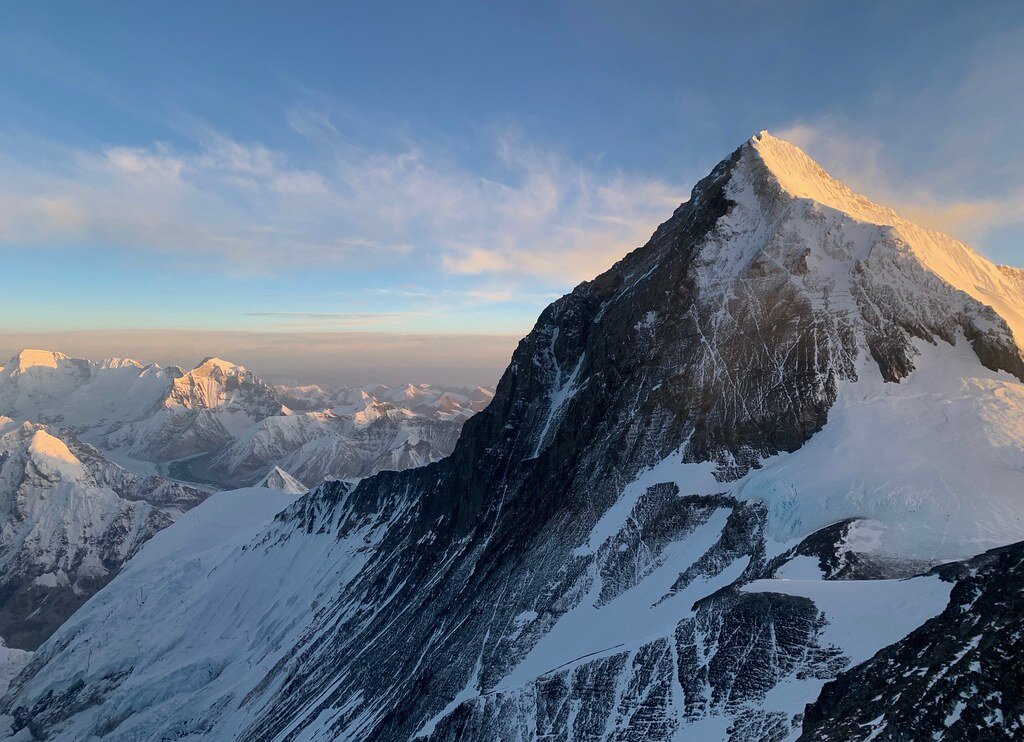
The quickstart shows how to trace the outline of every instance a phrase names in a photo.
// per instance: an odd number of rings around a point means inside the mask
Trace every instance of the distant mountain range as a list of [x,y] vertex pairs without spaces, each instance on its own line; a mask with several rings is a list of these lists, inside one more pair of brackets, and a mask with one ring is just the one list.
[[118,571],[148,538],[209,495],[210,490],[258,483],[295,494],[330,477],[352,480],[386,469],[398,470],[439,460],[453,448],[464,420],[487,405],[493,393],[487,389],[439,388],[424,384],[393,389],[377,384],[358,390],[268,385],[243,367],[210,357],[189,372],[119,358],[95,362],[40,350],[24,350],[0,368],[0,636],[8,647],[33,649]]
[[363,477],[383,469],[401,469],[439,459],[452,450],[462,422],[488,404],[494,390],[483,388],[436,387],[426,384],[392,388],[377,384],[357,389],[326,390],[316,386],[294,387],[267,384],[242,366],[209,357],[189,371],[121,358],[94,362],[48,351],[24,350],[0,369],[0,414],[68,429],[105,452],[137,469],[151,463],[153,472],[222,489],[256,483],[278,465],[310,487],[329,477],[347,479]]

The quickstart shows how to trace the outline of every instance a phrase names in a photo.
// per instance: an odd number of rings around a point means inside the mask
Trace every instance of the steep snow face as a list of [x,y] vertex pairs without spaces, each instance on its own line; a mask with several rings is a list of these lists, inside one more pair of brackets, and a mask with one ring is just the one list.
[[10,683],[21,671],[29,661],[32,655],[29,651],[10,648],[6,647],[0,641],[0,694],[6,693]]
[[860,370],[858,383],[843,384],[826,426],[798,451],[770,458],[735,484],[736,497],[766,502],[770,511],[770,533],[778,540],[790,539],[847,518],[866,518],[874,522],[870,550],[937,562],[961,559],[985,550],[1024,539],[1024,482],[1024,384],[1010,375],[984,369],[962,337],[955,347],[917,342],[916,370],[898,384],[883,383],[867,364]]
[[[213,734],[212,738],[240,739],[243,720],[234,709],[237,701],[253,690],[253,679],[270,670],[288,650],[303,638],[307,610],[319,611],[331,601],[327,596],[359,571],[388,522],[399,513],[369,519],[341,535],[325,530],[294,538],[292,519],[276,524],[273,517],[295,503],[295,496],[262,487],[217,493],[149,541],[119,576],[119,588],[112,585],[83,607],[63,626],[60,634],[74,644],[75,662],[110,668],[119,667],[134,651],[120,645],[127,628],[125,616],[139,617],[129,631],[146,639],[136,646],[145,653],[136,657],[140,672],[129,679],[123,675],[104,686],[89,684],[106,703],[93,706],[72,726],[37,728],[40,734],[67,739],[91,736],[91,729],[105,729],[104,736],[118,740],[149,739],[168,723],[184,734]],[[59,638],[34,656],[33,673],[51,665]],[[213,680],[228,694],[218,700],[204,694]],[[160,605],[162,615],[139,613],[140,595],[142,605]],[[170,674],[158,668],[165,660],[175,664]],[[197,609],[204,615],[200,630],[195,622]],[[188,697],[191,709],[179,704]],[[190,719],[179,726],[177,717]]]
[[[950,584],[928,576],[907,582],[818,579],[826,577],[894,577],[1024,536],[1021,353],[1014,326],[965,275],[990,276],[999,302],[1015,305],[1014,271],[960,265],[970,254],[930,234],[921,236],[829,178],[796,149],[762,134],[724,159],[644,247],[546,309],[518,348],[487,409],[469,419],[451,456],[427,467],[322,485],[295,502],[242,548],[196,565],[166,564],[148,578],[157,588],[135,601],[140,587],[122,575],[42,648],[2,702],[18,729],[65,739],[135,739],[141,734],[246,739],[662,739],[681,738],[788,739],[800,734],[800,712],[825,683],[944,609]],[[366,388],[344,413],[355,415],[384,393]],[[897,622],[889,616],[904,597],[915,603]],[[986,699],[1009,719],[1012,700]],[[832,721],[836,706],[828,703],[819,717]],[[398,393],[418,400],[418,387]]]

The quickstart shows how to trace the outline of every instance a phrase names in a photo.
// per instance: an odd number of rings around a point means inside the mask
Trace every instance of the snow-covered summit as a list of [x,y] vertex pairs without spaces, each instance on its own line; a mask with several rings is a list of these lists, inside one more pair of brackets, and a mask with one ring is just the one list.
[[259,486],[291,494],[303,494],[308,492],[308,488],[286,471],[276,465],[262,481]]
[[1004,266],[996,266],[966,245],[942,233],[922,227],[901,217],[891,208],[874,203],[831,176],[798,147],[763,131],[749,141],[750,148],[760,159],[783,191],[795,198],[808,200],[841,212],[858,221],[891,228],[895,239],[926,268],[951,286],[992,307],[1011,328],[1019,345],[1024,341],[1024,281],[1020,281],[1020,270]]
[[173,381],[169,393],[164,401],[165,406],[171,408],[180,406],[190,409],[211,409],[224,406],[237,409],[253,417],[263,417],[282,413],[282,406],[272,386],[266,383],[242,366],[214,357],[208,357],[194,368]]
[[201,361],[193,368],[191,372],[197,374],[209,374],[219,372],[223,374],[238,373],[246,371],[245,367],[223,359],[213,356],[208,356]]
[[21,374],[33,367],[58,368],[58,361],[68,359],[66,355],[49,351],[36,349],[23,349],[10,361],[9,366]]
[[749,139],[748,145],[764,164],[781,188],[792,197],[811,200],[846,213],[860,220],[877,224],[889,225],[901,220],[891,208],[873,203],[866,197],[855,192],[845,184],[834,178],[797,146],[772,135],[766,130]]
[[31,461],[37,471],[45,477],[58,480],[66,480],[82,482],[86,480],[88,475],[82,462],[71,452],[66,443],[43,429],[39,429],[33,433],[27,450]]

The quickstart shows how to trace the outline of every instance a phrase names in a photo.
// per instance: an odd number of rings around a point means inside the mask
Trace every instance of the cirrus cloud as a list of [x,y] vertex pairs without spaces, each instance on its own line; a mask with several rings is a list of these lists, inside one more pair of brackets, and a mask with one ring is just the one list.
[[295,109],[286,118],[298,140],[287,152],[258,142],[242,142],[200,125],[183,146],[157,143],[147,147],[109,146],[92,151],[39,141],[0,140],[0,246],[90,246],[148,252],[173,263],[211,267],[230,272],[260,272],[314,265],[357,270],[383,268],[407,257],[429,270],[458,275],[488,275],[510,282],[517,277],[537,277],[561,284],[591,277],[645,239],[684,197],[685,188],[655,179],[585,167],[552,150],[533,146],[513,131],[498,131],[471,167],[444,148],[400,136],[385,137],[374,146],[356,144],[322,113]]

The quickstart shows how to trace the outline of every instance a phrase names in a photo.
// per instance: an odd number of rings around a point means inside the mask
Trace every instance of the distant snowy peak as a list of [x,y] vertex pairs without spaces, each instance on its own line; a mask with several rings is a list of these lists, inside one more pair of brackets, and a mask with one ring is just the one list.
[[283,469],[279,467],[275,466],[268,474],[260,484],[260,486],[290,494],[304,494],[309,491],[307,487]]
[[36,367],[49,368],[57,368],[60,361],[69,359],[66,355],[43,350],[33,349],[24,349],[11,360],[10,365],[12,372],[25,373],[28,369]]
[[371,384],[355,389],[327,389],[316,385],[298,386],[270,385],[244,366],[210,355],[187,372],[176,366],[163,367],[127,358],[110,358],[94,361],[47,350],[24,349],[0,367],[0,414],[45,422],[62,422],[78,428],[94,427],[106,421],[122,423],[138,421],[160,409],[210,410],[225,407],[261,417],[299,412],[324,411],[340,407],[349,413],[383,403],[421,415],[436,415],[440,420],[456,416],[466,417],[484,408],[493,396],[493,388],[483,387],[469,388],[416,383],[392,388],[382,384]]
[[49,480],[54,481],[62,480],[83,483],[87,481],[88,474],[83,464],[70,450],[66,444],[43,429],[39,429],[33,433],[27,448],[29,458],[36,470]]
[[212,374],[219,373],[225,375],[242,373],[246,371],[245,367],[217,357],[212,356],[208,356],[195,366],[191,373],[198,374]]
[[181,373],[154,365],[146,366],[132,359],[110,358],[96,362],[55,352],[39,350],[22,350],[0,369],[0,414],[41,422],[53,422],[81,427],[95,426],[109,420],[123,421],[139,419],[152,411],[168,393],[172,379]]
[[403,386],[389,387],[382,384],[372,384],[352,389],[328,390],[318,386],[291,387],[282,385],[276,387],[278,396],[289,409],[296,412],[329,412],[339,415],[359,415],[359,419],[364,422],[390,415],[400,418],[414,416],[443,420],[465,419],[484,409],[494,396],[494,387],[437,386],[427,383],[411,383]]
[[223,406],[233,406],[253,416],[263,417],[283,413],[283,407],[273,388],[244,367],[213,357],[208,357],[193,369],[173,380],[170,391],[164,401],[164,407],[183,407],[189,409],[211,409]]
[[175,469],[175,477],[216,486],[234,487],[258,482],[277,464],[311,487],[327,477],[360,478],[383,468],[399,469],[439,459],[451,452],[464,421],[487,406],[493,395],[493,389],[411,384],[391,388],[382,384],[332,390],[317,386],[270,385],[242,365],[210,355],[187,372],[175,366],[143,365],[131,359],[111,359],[95,362],[49,351],[25,350],[0,369],[0,415],[67,428],[101,450]]
[[12,376],[29,373],[34,371],[51,374],[63,367],[67,370],[78,369],[91,366],[100,369],[119,369],[124,368],[141,369],[145,366],[134,359],[117,357],[107,358],[95,363],[86,359],[73,357],[59,352],[37,349],[23,349],[5,364],[0,367],[0,375]]

